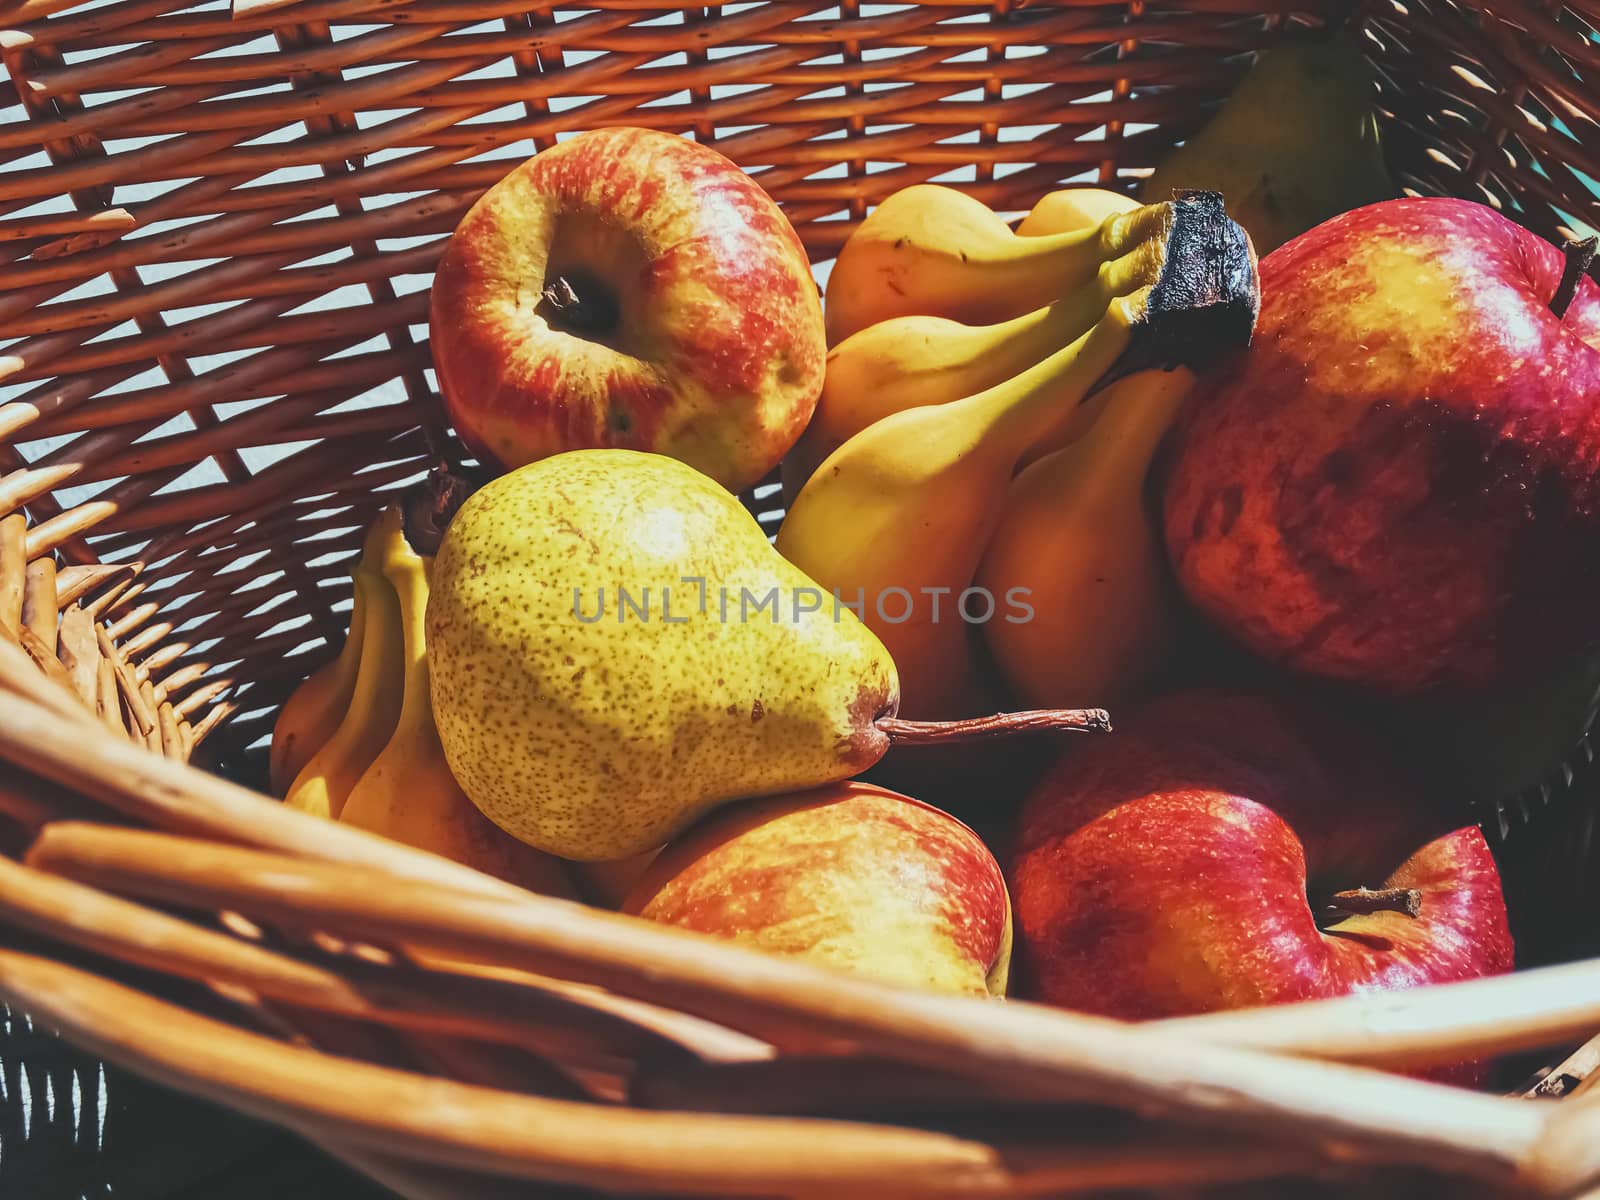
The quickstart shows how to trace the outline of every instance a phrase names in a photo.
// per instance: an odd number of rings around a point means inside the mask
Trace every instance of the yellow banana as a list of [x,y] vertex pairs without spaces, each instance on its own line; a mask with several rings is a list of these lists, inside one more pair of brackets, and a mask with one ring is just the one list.
[[287,699],[274,726],[269,753],[269,778],[273,795],[283,796],[312,756],[329,740],[348,708],[355,689],[366,623],[366,581],[359,567],[352,575],[353,601],[348,635],[337,657],[314,671]]
[[1099,413],[1080,440],[1032,463],[1013,480],[1002,514],[976,575],[976,586],[1019,597],[1027,610],[983,626],[983,638],[1014,695],[1029,705],[1048,707],[1114,703],[1142,683],[1170,646],[1177,609],[1162,546],[1144,503],[1144,484],[1157,447],[1193,387],[1192,371],[1144,371],[1114,383],[1097,398]]
[[331,738],[311,756],[288,790],[287,805],[320,816],[337,818],[350,791],[390,738],[399,716],[403,680],[404,656],[399,610],[393,590],[382,575],[379,563],[397,542],[404,542],[399,508],[391,506],[382,513],[370,532],[354,577],[365,616],[356,680],[348,706]]
[[310,758],[331,735],[339,717],[348,706],[355,682],[354,662],[359,660],[361,626],[364,620],[361,601],[358,596],[352,611],[350,630],[339,657],[320,666],[295,689],[286,700],[273,727],[269,752],[269,784],[272,794],[281,797]]
[[890,318],[850,336],[830,351],[823,391],[805,431],[782,464],[786,495],[794,497],[824,459],[853,436],[883,417],[909,408],[945,403],[978,393],[1016,375],[1082,335],[1104,313],[1108,298],[1101,285],[1107,276],[1099,276],[1057,304],[994,326],[969,326],[946,318],[920,315]]
[[402,636],[403,699],[393,734],[351,790],[339,816],[342,821],[420,849],[430,851],[531,890],[569,896],[572,890],[559,861],[500,830],[470,802],[449,771],[434,723],[424,629],[430,560],[420,557],[402,537],[387,543],[382,570],[398,606]]
[[952,188],[923,183],[890,195],[847,239],[831,271],[825,297],[825,324],[830,346],[884,319],[915,314],[941,316],[971,324],[992,324],[1047,306],[1092,280],[1097,270],[1172,221],[1170,201],[1108,216],[1098,226],[1046,236],[1020,236],[986,205]]
[[1015,232],[1022,236],[1041,236],[1099,226],[1107,216],[1129,212],[1138,207],[1140,202],[1122,193],[1094,187],[1073,187],[1054,191],[1041,198],[1019,224]]
[[987,608],[1006,604],[1004,596],[962,605],[1002,506],[1017,461],[1026,448],[1074,420],[1079,402],[1127,349],[1147,287],[1137,297],[1118,296],[1089,333],[1003,384],[963,399],[894,413],[863,430],[828,458],[804,488],[780,528],[775,544],[782,554],[847,604],[860,604],[859,615],[891,652],[900,677],[902,715],[923,719],[966,715],[971,705],[983,702],[976,684],[972,623],[1004,616]]
[[[781,466],[785,498],[790,504],[821,462],[844,442],[883,416],[917,406],[944,403],[983,391],[1015,375],[1080,336],[1103,314],[1107,300],[1098,273],[1093,281],[1048,306],[993,325],[974,326],[922,313],[886,319],[853,333],[829,351],[824,387],[808,426]],[[1139,203],[1122,194],[1095,188],[1071,188],[1049,193],[1032,210],[1017,229],[1019,234],[1037,236],[1097,227],[1107,216],[1132,211]],[[1078,430],[1069,430],[1063,437],[1068,441]]]

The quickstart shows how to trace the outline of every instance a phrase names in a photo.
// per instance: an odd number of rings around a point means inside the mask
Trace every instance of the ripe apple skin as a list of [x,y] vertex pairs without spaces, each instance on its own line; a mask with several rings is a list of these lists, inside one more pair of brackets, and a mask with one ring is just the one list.
[[[1168,695],[1118,720],[1115,734],[1074,745],[1024,803],[1009,872],[1018,928],[1019,976],[1027,995],[1054,1005],[1127,1019],[1161,1018],[1482,977],[1511,970],[1514,952],[1498,871],[1482,833],[1450,805],[1419,788],[1354,730],[1295,697],[1267,692],[1197,691]],[[1406,887],[1422,892],[1418,917],[1390,911],[1348,917],[1320,930],[1308,901],[1308,869],[1315,896],[1358,887]]]
[[[439,264],[431,299],[430,339],[439,383],[452,422],[473,452],[505,471],[568,449],[615,447],[657,452],[680,458],[735,491],[751,486],[773,469],[803,431],[821,391],[826,351],[820,300],[804,248],[787,218],[755,180],[714,150],[677,136],[647,129],[609,128],[581,134],[533,156],[490,189],[461,220]],[[562,278],[580,295],[614,304],[614,320],[589,330],[554,309],[543,291]]]
[[717,812],[663,850],[622,907],[625,912],[908,987],[979,996],[1004,994],[1011,951],[1011,912],[1002,869],[977,835],[950,815],[906,796],[866,784],[849,782],[738,804]]
[[1561,251],[1479,203],[1433,198],[1387,201],[1344,214],[1285,244],[1261,261],[1262,306],[1254,341],[1195,398],[1169,443],[1164,491],[1165,535],[1177,576],[1189,598],[1227,633],[1265,657],[1295,670],[1393,695],[1472,695],[1516,681],[1600,632],[1600,287],[1584,278],[1563,322],[1549,308],[1565,263]]

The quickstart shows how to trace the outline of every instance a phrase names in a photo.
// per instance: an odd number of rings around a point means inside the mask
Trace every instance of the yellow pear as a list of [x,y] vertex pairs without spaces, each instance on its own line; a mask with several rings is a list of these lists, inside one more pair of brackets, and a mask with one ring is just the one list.
[[426,625],[436,723],[450,769],[471,801],[500,827],[533,846],[578,861],[620,859],[657,848],[707,810],[732,799],[807,787],[852,776],[882,757],[889,739],[876,722],[896,713],[898,686],[894,665],[879,639],[814,582],[778,555],[739,500],[696,470],[664,456],[621,450],[585,450],[550,457],[498,478],[470,497],[451,521],[435,561]]

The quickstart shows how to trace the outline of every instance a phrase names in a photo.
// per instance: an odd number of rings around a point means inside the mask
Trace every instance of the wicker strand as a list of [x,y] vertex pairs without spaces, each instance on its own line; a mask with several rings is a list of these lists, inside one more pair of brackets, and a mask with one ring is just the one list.
[[[143,968],[242,989],[276,1000],[342,1016],[405,1028],[504,1042],[565,1061],[602,1064],[636,1060],[681,1061],[687,1056],[717,1060],[771,1053],[759,1044],[671,1013],[550,982],[535,985],[528,976],[499,978],[363,967],[346,962],[333,969],[294,959],[80,885],[0,859],[0,908],[6,920],[45,936]],[[42,826],[47,809],[38,805],[29,811]]]
[[[25,534],[25,520],[21,513],[0,517],[0,636],[18,637],[22,624],[22,614],[26,577]],[[0,505],[0,511],[5,511],[5,506]]]
[[237,1031],[82,971],[0,949],[0,994],[89,1049],[173,1085],[380,1155],[399,1147],[442,1166],[627,1189],[662,1188],[704,1196],[830,1191],[882,1194],[885,1186],[921,1196],[1010,1196],[1157,1185],[1178,1180],[1249,1178],[1290,1168],[1290,1156],[1281,1148],[1188,1142],[1081,1148],[1052,1137],[1042,1145],[1005,1147],[948,1135],[877,1125],[745,1117],[730,1139],[729,1119],[612,1109],[498,1092],[327,1056]]
[[29,855],[30,864],[117,891],[170,901],[180,897],[297,927],[311,921],[358,937],[451,947],[453,952],[525,965],[567,978],[658,1000],[739,1029],[782,1021],[852,1039],[914,1065],[960,1071],[980,1081],[1068,1101],[1099,1103],[1298,1139],[1346,1154],[1498,1179],[1523,1169],[1544,1126],[1517,1101],[1500,1100],[1343,1066],[1269,1057],[1252,1051],[1192,1044],[1180,1058],[1166,1038],[1101,1019],[1035,1008],[904,992],[707,939],[530,895],[516,901],[416,886],[402,895],[362,868],[328,866],[159,834],[55,823],[44,831]]

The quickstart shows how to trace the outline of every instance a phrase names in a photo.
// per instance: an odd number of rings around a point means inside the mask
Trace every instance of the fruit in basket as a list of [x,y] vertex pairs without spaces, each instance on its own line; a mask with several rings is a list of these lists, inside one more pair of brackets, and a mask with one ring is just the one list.
[[[1179,581],[1192,601],[1226,631],[1265,657],[1306,673],[1396,694],[1462,695],[1504,687],[1600,634],[1600,482],[1600,287],[1564,265],[1563,252],[1481,204],[1439,198],[1395,200],[1336,217],[1262,260],[1263,303],[1257,337],[1175,429],[1164,503],[1166,538]],[[1575,289],[1557,299],[1565,270]]]
[[801,491],[778,530],[777,550],[832,593],[857,604],[858,614],[889,649],[900,671],[903,710],[922,719],[961,716],[994,704],[977,686],[973,654],[977,623],[988,619],[1023,619],[1027,597],[984,595],[971,586],[978,562],[992,532],[1018,459],[1030,444],[1061,428],[1126,347],[1134,317],[1119,297],[1107,318],[1073,344],[1008,382],[957,402],[906,410],[874,423],[829,457]]
[[355,685],[347,709],[339,713],[337,727],[296,776],[284,799],[289,806],[319,816],[337,818],[351,790],[390,740],[399,718],[403,688],[404,650],[400,611],[395,593],[382,574],[381,562],[404,538],[399,508],[392,506],[383,511],[370,530],[356,573],[359,582],[355,602],[364,609],[360,618],[363,632]]
[[314,754],[328,742],[348,710],[356,688],[367,619],[366,591],[380,582],[379,569],[372,557],[378,552],[370,537],[352,574],[353,601],[348,634],[336,658],[318,668],[291,693],[275,721],[269,748],[269,785],[273,794],[283,797]]
[[[708,478],[664,456],[592,450],[553,457],[493,481],[472,496],[452,520],[435,563],[427,626],[438,727],[450,766],[469,798],[496,823],[522,840],[574,860],[606,860],[649,851],[715,804],[743,795],[788,790],[850,776],[876,758],[871,721],[895,705],[895,667],[874,635],[774,552],[747,509]],[[753,607],[776,589],[777,609]]]
[[[998,520],[1012,475],[1029,448],[1052,443],[1079,421],[1078,404],[1114,370],[1136,361],[1196,361],[1223,346],[1248,342],[1256,297],[1247,239],[1221,213],[1215,197],[1196,196],[1171,205],[1172,214],[1103,273],[1102,285],[1114,297],[1101,320],[1085,336],[998,386],[960,400],[898,412],[869,425],[826,460],[796,498],[777,534],[778,550],[829,590],[860,602],[860,615],[888,647],[900,671],[903,710],[916,718],[944,718],[976,712],[989,704],[977,685],[974,655],[976,627],[994,620],[1023,620],[1026,598],[985,593],[971,586],[981,557]],[[1212,257],[1181,250],[1191,220]],[[1169,262],[1184,294],[1170,306],[1162,294]],[[1204,339],[1189,337],[1203,322],[1211,327]]]
[[1076,442],[1035,461],[1011,482],[999,520],[976,573],[976,585],[993,595],[1026,594],[1030,611],[1028,620],[987,622],[982,635],[1013,694],[1031,704],[1066,705],[1091,697],[1110,705],[1139,685],[1158,666],[1175,633],[1177,596],[1169,575],[1158,524],[1146,502],[1146,481],[1156,449],[1195,383],[1193,372],[1181,367],[1171,372],[1147,371],[1117,381],[1098,399],[1092,424]]
[[1011,912],[1002,871],[980,838],[954,817],[908,797],[861,783],[844,783],[732,806],[712,815],[667,847],[635,887],[622,910],[656,921],[730,939],[762,951],[799,958],[903,986],[981,996],[1005,994],[1011,947]]
[[355,682],[355,663],[359,659],[361,630],[354,621],[337,658],[318,667],[286,699],[274,724],[269,751],[269,787],[273,795],[282,797],[311,756],[323,745],[349,704]]
[[417,848],[427,850],[537,892],[568,896],[573,892],[558,860],[506,834],[480,813],[459,789],[446,763],[434,722],[424,624],[429,587],[427,574],[430,564],[402,538],[388,540],[382,560],[383,577],[398,602],[403,640],[401,709],[391,738],[351,790],[340,812],[341,821]]
[[718,152],[680,137],[646,129],[610,128],[586,132],[535,155],[488,191],[459,222],[439,265],[431,297],[431,343],[442,394],[456,429],[476,454],[506,470],[572,448],[625,447],[679,457],[734,491],[751,486],[773,469],[803,430],[822,385],[825,349],[819,297],[804,248],[787,218],[757,182]]
[[892,741],[963,738],[1020,728],[1091,729],[1107,725],[1103,712],[1010,715],[951,728],[930,728],[896,718],[899,690],[895,665],[878,639],[845,606],[777,554],[746,507],[713,481],[672,458],[629,451],[595,450],[558,455],[494,480],[470,497],[451,521],[435,561],[426,628],[436,720],[450,769],[474,805],[512,835],[561,857],[583,861],[614,860],[654,850],[710,809],[734,799],[803,789],[849,777],[878,762]]
[[1110,298],[1093,282],[1053,305],[993,326],[968,326],[946,318],[919,315],[895,318],[872,325],[848,338],[830,351],[824,388],[811,422],[782,465],[786,491],[795,497],[825,459],[847,441],[882,418],[912,408],[949,403],[1005,383],[1084,334],[1103,314]]
[[992,324],[1042,308],[1091,283],[1103,264],[1122,257],[1141,244],[1156,246],[1174,211],[1159,203],[1107,218],[1097,226],[1049,236],[1020,236],[985,204],[953,188],[920,183],[891,194],[847,238],[829,274],[825,310],[829,346],[882,321],[909,315],[932,315],[976,325]]
[[[950,402],[1003,383],[1088,331],[1110,301],[1101,276],[1097,276],[1040,309],[991,325],[968,325],[945,317],[914,313],[878,322],[852,334],[829,351],[823,388],[810,423],[782,464],[785,495],[790,504],[819,465],[844,442],[879,419],[908,408]],[[1074,188],[1049,193],[1025,218],[1018,232],[1043,234],[1095,228],[1109,215],[1138,208],[1137,202],[1121,194],[1092,188]]]
[[1140,202],[1123,193],[1097,187],[1080,186],[1059,189],[1048,193],[1035,204],[1016,227],[1016,232],[1023,236],[1041,236],[1099,226],[1108,216],[1129,212],[1138,207]]
[[1030,993],[1051,1004],[1129,1019],[1158,1018],[1487,976],[1511,970],[1513,949],[1497,868],[1482,834],[1451,799],[1429,795],[1349,725],[1293,696],[1267,693],[1198,692],[1169,695],[1120,721],[1116,736],[1066,755],[1023,806],[1010,874],[1020,954]]
[[1278,45],[1262,51],[1253,67],[1210,121],[1171,154],[1145,180],[1140,194],[1146,201],[1164,198],[1177,189],[1200,188],[1222,192],[1230,216],[1245,228],[1262,256],[1335,215],[1400,195],[1385,165],[1373,102],[1375,93],[1357,37],[1343,31],[1326,40]]

